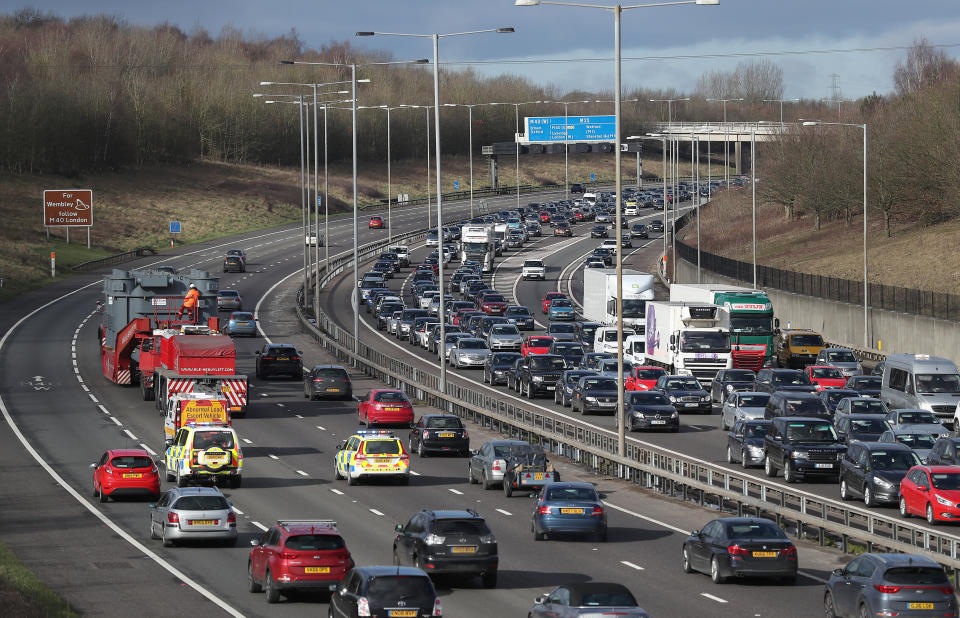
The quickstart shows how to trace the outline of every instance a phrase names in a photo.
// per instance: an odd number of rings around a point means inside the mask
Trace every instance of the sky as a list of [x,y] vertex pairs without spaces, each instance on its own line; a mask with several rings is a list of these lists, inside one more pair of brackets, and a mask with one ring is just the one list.
[[[515,27],[515,34],[478,34],[440,39],[440,60],[488,75],[507,73],[522,75],[539,84],[555,86],[562,93],[578,89],[613,92],[614,17],[612,11],[564,6],[515,7],[513,0],[281,0],[165,0],[157,3],[140,0],[34,0],[28,3],[0,0],[0,12],[12,12],[25,6],[68,17],[103,13],[123,18],[132,24],[148,26],[168,22],[188,32],[199,25],[214,36],[225,26],[269,37],[295,32],[308,47],[317,48],[332,41],[348,40],[360,47],[390,52],[396,60],[432,57],[430,39],[387,36],[355,38],[355,31],[443,34],[502,27]],[[624,90],[640,87],[691,92],[704,71],[733,69],[737,63],[752,58],[776,61],[784,70],[785,98],[855,98],[875,92],[882,94],[892,91],[892,75],[897,61],[905,56],[905,49],[878,49],[907,47],[921,37],[943,49],[950,58],[960,58],[960,1],[951,0],[720,0],[720,6],[675,6],[625,10],[622,14],[622,78]],[[875,51],[822,52],[868,48]],[[840,92],[830,89],[835,79]]]

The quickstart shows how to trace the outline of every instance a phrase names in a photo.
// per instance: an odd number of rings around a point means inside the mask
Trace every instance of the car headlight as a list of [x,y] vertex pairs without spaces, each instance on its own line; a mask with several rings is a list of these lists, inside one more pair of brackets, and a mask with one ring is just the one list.
[[439,536],[435,534],[429,534],[425,539],[425,543],[428,545],[440,545],[444,543],[446,537]]
[[644,411],[634,410],[633,409],[632,414],[635,418],[641,419],[645,418]]
[[595,403],[597,402],[597,398],[592,396],[587,396],[585,398],[587,402]]
[[750,454],[754,456],[759,456],[763,454],[763,450],[761,446],[748,445],[747,449]]
[[532,379],[533,382],[541,382],[543,381],[543,377],[541,376],[533,376]]
[[707,396],[702,396],[700,399],[701,402],[709,402],[711,399],[709,395],[705,395]]
[[669,395],[669,400],[674,403],[677,402],[677,398],[676,397],[671,395],[670,397]]
[[954,503],[938,495],[935,495],[935,498],[938,503],[945,506],[950,507],[954,507],[955,505]]
[[805,451],[792,451],[790,456],[794,459],[809,459],[809,453]]
[[873,477],[873,481],[877,486],[888,490],[892,490],[895,486],[894,484],[890,482],[885,479],[878,477]]
[[727,384],[725,387],[725,389],[728,393],[733,392],[734,388],[732,384]]

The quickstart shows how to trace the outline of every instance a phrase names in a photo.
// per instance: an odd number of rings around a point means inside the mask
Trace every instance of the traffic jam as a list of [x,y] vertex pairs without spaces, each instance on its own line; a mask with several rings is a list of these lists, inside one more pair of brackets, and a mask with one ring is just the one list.
[[[956,436],[960,374],[952,361],[921,354],[896,354],[876,363],[860,358],[856,350],[829,345],[818,332],[780,326],[772,301],[762,290],[713,283],[661,285],[656,275],[624,266],[619,290],[615,264],[627,261],[627,251],[661,241],[662,220],[646,217],[725,187],[680,183],[676,190],[625,188],[621,201],[622,229],[615,229],[617,196],[605,191],[487,214],[429,232],[422,248],[399,243],[383,249],[357,282],[363,322],[380,336],[412,350],[430,366],[473,379],[511,396],[599,422],[623,423],[628,432],[683,441],[708,415],[719,423],[714,445],[725,453],[726,462],[785,482],[830,485],[835,496],[942,525],[960,518],[960,470]],[[384,386],[357,393],[348,368],[335,364],[304,366],[304,354],[294,343],[266,342],[255,352],[255,382],[239,371],[236,337],[258,337],[256,313],[247,310],[239,289],[223,289],[210,273],[162,268],[114,272],[106,277],[98,336],[104,379],[138,389],[144,402],[153,402],[165,437],[163,457],[132,448],[108,450],[92,465],[92,494],[101,502],[130,495],[148,500],[149,537],[166,547],[192,543],[233,546],[238,542],[237,512],[231,501],[244,488],[244,441],[232,424],[257,403],[249,396],[254,385],[278,376],[302,382],[304,400],[346,402],[356,416],[357,430],[339,440],[329,462],[329,479],[344,486],[410,485],[416,459],[442,455],[477,489],[530,496],[529,535],[535,541],[578,539],[592,543],[612,542],[606,497],[593,483],[561,479],[560,463],[538,443],[508,438],[471,442],[475,428],[461,417],[420,406],[405,390]],[[319,512],[315,519],[280,519],[251,541],[246,567],[249,593],[262,593],[267,603],[296,600],[298,591],[328,591],[329,616],[442,616],[438,579],[453,575],[496,589],[500,566],[495,526],[472,508],[423,509],[396,527],[392,565],[357,565],[337,522]],[[953,588],[943,568],[927,557],[865,552],[828,576],[822,594],[825,615],[957,615]],[[702,573],[715,583],[768,579],[794,585],[800,568],[796,547],[775,520],[758,517],[722,517],[707,521],[677,546],[677,562],[685,573]],[[536,598],[528,615],[648,615],[628,587],[595,582],[560,586]],[[575,263],[561,266],[528,250],[557,238],[598,244]],[[224,257],[223,271],[245,272],[247,255],[237,248]],[[622,347],[624,384],[619,387],[617,350]],[[513,279],[505,281],[499,268],[509,260]],[[554,282],[553,290],[534,294],[527,289]],[[368,229],[383,230],[383,219],[373,216]],[[849,592],[852,582],[865,590],[858,596]],[[616,325],[620,305],[623,340]]]

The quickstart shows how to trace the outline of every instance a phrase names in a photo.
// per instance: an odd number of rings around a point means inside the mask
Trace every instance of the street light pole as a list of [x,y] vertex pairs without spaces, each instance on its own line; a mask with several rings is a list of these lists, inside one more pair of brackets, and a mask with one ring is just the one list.
[[752,223],[753,245],[753,289],[757,290],[757,239],[756,222],[757,218],[756,203],[755,145],[756,145],[756,129],[751,129],[751,177],[752,199]]
[[792,99],[764,99],[763,102],[775,102],[779,103],[780,115],[780,123],[782,127],[784,123],[783,116],[783,102],[799,102],[799,98],[794,98]]
[[723,108],[723,121],[725,130],[724,153],[725,183],[725,189],[729,189],[729,128],[727,125],[727,109],[726,104],[730,101],[744,101],[744,98],[707,98],[706,101],[715,102],[722,102]]
[[356,64],[351,64],[351,78],[352,94],[351,98],[352,116],[352,171],[353,205],[353,281],[354,337],[353,351],[355,355],[359,353],[359,340],[360,336],[359,323],[359,303],[360,299],[359,280],[359,250],[358,227],[358,195],[357,162],[358,151],[357,144],[357,127]]
[[317,243],[313,245],[314,249],[313,263],[314,285],[314,317],[319,315],[320,294],[319,279],[319,176],[319,149],[317,108],[318,104],[317,97],[317,84],[313,84],[313,121],[314,143],[314,217],[317,239]]
[[[666,102],[668,105],[668,124],[672,123],[672,102],[677,101],[688,101],[691,99],[688,97],[684,98],[660,99],[650,99],[649,102]],[[705,4],[699,2],[696,4]],[[626,7],[629,8],[635,8],[633,7]]]

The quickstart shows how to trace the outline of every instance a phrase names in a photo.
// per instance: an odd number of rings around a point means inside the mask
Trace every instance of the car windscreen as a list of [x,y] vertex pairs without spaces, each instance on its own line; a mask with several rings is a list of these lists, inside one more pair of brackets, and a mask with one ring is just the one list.
[[499,353],[493,355],[492,362],[494,364],[502,365],[505,364],[511,364],[521,357],[521,355],[517,353]]
[[822,337],[820,335],[810,334],[798,334],[790,337],[790,345],[796,347],[822,347],[824,344]]
[[828,362],[835,362],[854,363],[858,362],[856,357],[851,351],[836,351],[834,352],[828,352],[826,355]]
[[223,496],[215,495],[194,495],[192,496],[184,496],[178,499],[170,508],[176,510],[187,510],[191,511],[210,510],[226,510],[230,508],[226,500]]
[[517,316],[527,316],[531,315],[530,310],[525,307],[511,307],[506,310],[506,315]]
[[932,473],[931,476],[934,488],[942,490],[960,490],[960,473]]
[[567,299],[556,299],[551,302],[551,308],[570,308],[574,306],[571,301]]
[[934,393],[960,393],[960,375],[952,374],[917,374],[915,378],[916,380],[916,390],[921,393],[927,394]]
[[425,420],[425,427],[430,428],[451,428],[458,429],[464,427],[458,417],[439,416],[441,417],[431,417]]
[[895,437],[896,441],[913,449],[932,449],[936,439],[932,434],[924,433],[904,433],[902,434],[896,434]]
[[598,497],[596,492],[593,488],[583,487],[547,487],[546,500],[555,501],[598,501]]
[[721,332],[697,332],[685,332],[681,337],[681,349],[684,352],[697,353],[719,353],[728,352],[731,350],[729,334]]
[[830,404],[835,404],[839,403],[842,399],[847,398],[854,396],[851,392],[844,390],[840,391],[834,390],[825,390],[825,396]]
[[617,381],[612,379],[596,378],[583,378],[582,382],[584,390],[602,390],[613,391],[617,390]]
[[899,414],[898,422],[903,425],[914,424],[935,424],[940,423],[932,413],[923,411],[918,411],[914,412],[906,412]]
[[890,428],[883,419],[860,419],[852,418],[850,424],[850,431],[856,433],[880,434]]
[[757,408],[766,406],[769,399],[769,395],[741,395],[738,399],[738,403],[739,407],[744,407]]
[[373,400],[377,402],[394,403],[407,403],[407,399],[404,393],[392,391],[382,391],[374,394]]
[[494,302],[501,303],[505,302],[504,296],[497,294],[490,294],[485,296],[481,300],[482,302],[487,303]]
[[432,528],[433,533],[439,535],[468,535],[483,536],[491,534],[490,530],[485,521],[469,519],[464,520],[440,519],[434,522]]
[[126,469],[139,468],[150,468],[153,466],[153,462],[149,457],[143,456],[115,456],[110,461],[110,465],[116,468]]
[[655,380],[666,373],[661,369],[638,369],[635,373],[635,378],[642,380]]
[[742,381],[751,382],[755,380],[755,375],[752,371],[746,370],[727,370],[724,374],[724,381]]
[[811,383],[809,379],[801,372],[784,372],[782,373],[774,373],[772,377],[773,383],[777,386],[810,385]]
[[543,358],[531,357],[529,361],[529,368],[533,370],[560,370],[565,368],[567,366],[563,358]]
[[660,393],[652,392],[634,392],[629,394],[628,401],[629,405],[670,405],[666,396]]
[[830,368],[823,367],[819,368],[815,368],[811,369],[812,378],[837,379],[843,379],[844,376],[840,370],[835,368]]
[[904,471],[908,470],[914,466],[921,464],[919,457],[911,451],[874,451],[871,455],[871,465],[873,470],[878,471],[888,470],[893,471]]
[[461,339],[457,344],[458,348],[463,349],[487,349],[486,343],[484,341],[475,339]]
[[[599,370],[603,372],[617,372],[618,370],[617,359],[603,359],[599,364]],[[628,374],[632,366],[630,361],[624,360],[623,364],[624,368],[624,373]]]
[[570,342],[557,342],[553,344],[553,349],[559,354],[583,354],[584,350],[581,344]]
[[698,381],[694,378],[687,379],[678,379],[668,380],[665,387],[669,390],[701,390],[701,387]]
[[792,422],[786,424],[786,436],[787,440],[797,442],[836,442],[838,438],[835,429],[831,423]]
[[305,551],[326,551],[343,549],[345,546],[343,539],[339,535],[329,534],[299,534],[288,537],[285,542],[286,549]]
[[193,444],[193,448],[201,450],[216,447],[224,449],[231,449],[235,446],[232,432],[226,431],[197,431],[194,435]]
[[388,599],[408,599],[433,598],[435,593],[429,578],[425,575],[421,576],[390,575],[373,577],[368,583],[365,596],[375,598],[382,599],[387,603],[393,603]]
[[491,334],[500,335],[519,335],[519,330],[515,325],[509,324],[495,324],[491,329]]
[[769,427],[769,423],[748,423],[744,425],[744,436],[748,438],[762,438],[767,432]]
[[727,537],[730,539],[785,539],[786,535],[779,527],[772,523],[762,522],[750,522],[746,523],[733,523],[726,526]]
[[523,265],[523,267],[543,268],[544,266],[543,262],[539,260],[526,260]]
[[786,407],[789,415],[793,416],[816,415],[826,414],[826,411],[822,402],[817,398],[811,398],[809,399],[788,399],[786,402]]
[[398,455],[402,453],[402,448],[398,440],[392,439],[388,440],[365,440],[363,453],[373,455]]

